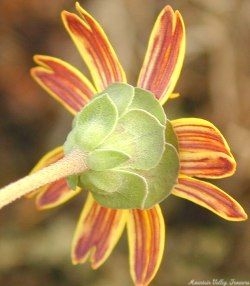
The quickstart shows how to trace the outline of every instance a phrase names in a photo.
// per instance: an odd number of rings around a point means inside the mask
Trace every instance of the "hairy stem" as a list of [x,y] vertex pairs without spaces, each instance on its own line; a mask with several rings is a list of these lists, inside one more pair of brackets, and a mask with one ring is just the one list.
[[5,206],[17,199],[42,186],[58,180],[62,178],[66,177],[70,175],[82,173],[87,170],[87,166],[85,160],[85,154],[79,150],[75,150],[68,154],[64,157],[55,163],[48,166],[42,169],[19,180],[8,185],[0,190],[0,209]]

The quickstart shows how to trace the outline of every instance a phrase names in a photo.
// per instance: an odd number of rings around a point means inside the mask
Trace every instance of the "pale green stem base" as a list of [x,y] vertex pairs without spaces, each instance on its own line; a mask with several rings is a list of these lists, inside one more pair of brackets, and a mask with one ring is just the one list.
[[11,203],[15,200],[42,186],[53,182],[70,175],[82,173],[88,169],[85,162],[85,157],[83,152],[78,150],[74,150],[69,154],[64,157],[55,163],[48,166],[42,169],[35,173],[29,175],[19,180],[8,185],[0,190],[0,209],[5,206]]

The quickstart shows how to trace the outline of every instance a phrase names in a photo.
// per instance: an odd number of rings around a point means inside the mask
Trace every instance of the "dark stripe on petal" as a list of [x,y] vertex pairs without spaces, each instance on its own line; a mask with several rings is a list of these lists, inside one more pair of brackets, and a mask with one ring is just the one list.
[[172,192],[172,194],[191,201],[199,205],[208,209],[224,219],[233,221],[237,221],[246,220],[247,216],[240,204],[227,194],[217,187],[209,183],[203,181],[188,177],[180,176],[179,181]]
[[130,255],[130,267],[131,275],[134,281],[135,285],[148,285],[155,275],[158,270],[162,257],[164,249],[165,237],[165,226],[161,211],[158,205],[153,208],[148,210],[131,210],[128,221],[128,235]]
[[98,92],[103,90],[112,83],[117,82],[126,82],[126,77],[120,63],[101,26],[77,3],[76,8],[81,16],[81,18],[74,14],[66,11],[62,13],[63,22],[72,39],[77,47],[82,57],[89,69]]
[[[64,154],[62,146],[61,146],[52,150],[43,156],[34,167],[31,171],[31,173],[33,173],[47,166],[56,162],[63,157]],[[48,187],[46,186],[45,186],[33,191],[25,196],[28,198],[33,198],[35,195],[44,190]]]
[[96,92],[95,88],[92,85],[77,69],[65,62],[59,59],[47,56],[37,55],[35,57],[35,61],[42,66],[33,68],[31,71],[32,76],[38,83],[41,86],[59,102],[64,106],[72,113],[74,114],[82,109],[83,107],[91,98]]
[[95,202],[90,194],[84,207],[75,232],[72,247],[72,260],[74,264],[83,263],[90,257],[92,267],[96,269],[107,259],[120,237],[125,225],[127,215],[127,211],[122,210],[108,209],[101,206],[96,202]]
[[58,206],[68,201],[79,193],[81,189],[77,188],[77,190],[70,190],[67,184],[66,179],[62,179],[57,181],[56,181],[47,186],[43,191],[39,192],[39,193],[36,198],[36,204],[38,208],[38,209],[42,210],[43,209],[53,208]]
[[174,88],[179,76],[184,58],[185,46],[185,36],[184,25],[181,16],[178,11],[174,12],[170,6],[166,6],[158,17],[150,37],[149,43],[144,62],[138,80],[138,86],[151,91],[163,103],[167,100]]
[[181,173],[185,175],[208,178],[218,178],[227,177],[233,174],[236,168],[236,163],[230,151],[230,149],[225,139],[218,129],[211,123],[205,120],[196,118],[181,118],[171,122],[178,139]]

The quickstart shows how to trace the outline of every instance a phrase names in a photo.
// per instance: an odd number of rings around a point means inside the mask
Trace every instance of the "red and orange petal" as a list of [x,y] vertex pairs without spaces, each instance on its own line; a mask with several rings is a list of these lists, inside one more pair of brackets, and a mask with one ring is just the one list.
[[242,221],[247,219],[247,215],[241,205],[231,197],[220,189],[212,184],[196,179],[190,177],[184,176],[180,176],[177,184],[172,192],[175,195],[193,202],[213,212],[219,216],[227,220],[232,221]]
[[38,209],[43,210],[53,208],[58,206],[68,201],[75,196],[78,195],[81,190],[80,188],[76,188],[76,190],[69,189],[66,179],[61,179],[59,180],[54,182],[48,185],[42,190],[40,190],[40,191],[36,197],[36,205]]
[[45,167],[49,166],[49,165],[54,163],[63,158],[64,154],[63,148],[64,147],[60,146],[58,147],[57,147],[52,150],[44,155],[38,162],[34,167],[31,172],[32,173],[33,173]]
[[89,257],[91,262],[92,268],[96,269],[97,268],[106,261],[119,239],[124,229],[128,212],[125,210],[109,209],[101,206],[92,198],[91,194],[89,194],[76,228],[72,245],[72,260],[73,264],[84,263]]
[[179,145],[180,167],[180,173],[186,175],[207,178],[221,178],[231,176],[235,171],[236,167],[236,163],[230,151],[230,149],[226,141],[218,129],[211,123],[205,120],[196,118],[183,118],[171,121],[178,139]]
[[[79,187],[75,190],[70,190],[65,179],[61,179],[50,184],[43,186],[27,195],[27,199],[36,196],[36,205],[40,210],[52,208],[60,205],[66,202],[78,194],[81,190]],[[32,170],[31,173],[33,173],[49,165],[54,163],[63,158],[64,154],[62,145],[52,150],[42,157]]]
[[62,16],[63,22],[66,28],[79,51],[82,57],[89,69],[96,87],[98,91],[102,91],[114,82],[126,82],[126,77],[122,67],[116,55],[103,30],[93,17],[86,12],[77,2],[76,4],[76,8],[79,13],[81,18],[74,14],[63,10]]
[[185,49],[185,30],[182,18],[178,11],[174,12],[170,6],[166,6],[157,19],[150,37],[149,43],[143,65],[138,80],[138,86],[150,91],[159,99],[162,104],[164,104],[173,90],[178,79],[183,64]]
[[165,237],[165,226],[164,219],[161,212],[159,205],[156,205],[154,208],[146,210],[131,210],[128,219],[127,228],[128,226],[128,236],[130,255],[130,267],[131,275],[136,286],[144,286],[149,284],[156,274],[160,265],[162,258],[164,249]]
[[[34,173],[43,168],[48,166],[49,165],[54,163],[63,158],[64,154],[63,148],[64,147],[61,146],[57,147],[52,150],[44,155],[38,162],[31,171],[31,173]],[[48,187],[46,186],[42,186],[43,187],[39,188],[38,189],[33,191],[27,195],[26,196],[27,198],[31,198],[33,197],[41,191],[42,191]]]
[[83,74],[74,67],[67,63],[59,59],[53,57],[38,55],[34,57],[35,62],[40,66],[32,68],[31,73],[32,76],[38,84],[50,94],[54,98],[65,107],[73,114],[81,110],[83,107],[91,98],[96,92],[95,88],[93,86]]

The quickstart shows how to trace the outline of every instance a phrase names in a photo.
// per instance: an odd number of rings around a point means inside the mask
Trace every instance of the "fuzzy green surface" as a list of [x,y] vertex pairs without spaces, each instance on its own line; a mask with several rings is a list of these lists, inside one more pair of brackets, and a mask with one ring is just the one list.
[[76,149],[81,150],[89,170],[81,174],[68,177],[69,186],[74,189],[78,186],[91,192],[96,200],[102,205],[110,208],[129,209],[138,208],[142,209],[149,208],[160,202],[167,197],[176,183],[179,170],[179,160],[177,150],[177,140],[171,124],[167,119],[163,109],[152,93],[140,88],[135,88],[125,83],[115,83],[107,88],[104,92],[96,95],[76,116],[73,123],[73,128],[69,134],[64,145],[65,155]]

